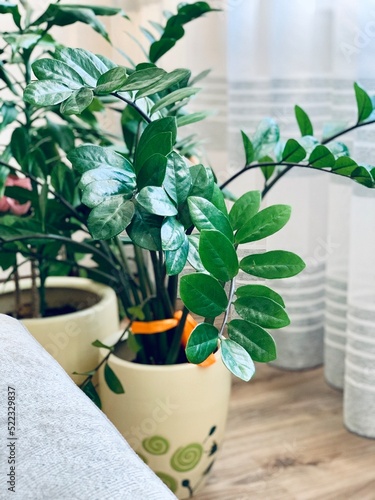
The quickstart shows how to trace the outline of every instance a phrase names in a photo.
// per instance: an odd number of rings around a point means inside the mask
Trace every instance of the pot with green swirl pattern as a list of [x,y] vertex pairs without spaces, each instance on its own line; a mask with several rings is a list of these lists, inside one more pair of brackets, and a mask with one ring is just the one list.
[[[119,378],[125,390],[125,394],[115,394],[109,390],[102,372],[99,387],[103,410],[133,448],[141,457],[180,499],[189,498],[203,487],[220,449],[224,433],[229,401],[231,377],[229,372],[222,363],[220,355],[216,354],[216,362],[207,367],[186,364],[154,366],[138,364],[122,359],[121,354],[117,353],[109,357],[109,364]],[[103,358],[107,353],[105,349],[100,349]],[[111,346],[111,337],[104,342]]]

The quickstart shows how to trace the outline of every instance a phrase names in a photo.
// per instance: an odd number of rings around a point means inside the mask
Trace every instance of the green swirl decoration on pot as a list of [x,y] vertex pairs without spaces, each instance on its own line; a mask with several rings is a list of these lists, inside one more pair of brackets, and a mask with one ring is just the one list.
[[177,481],[172,477],[162,472],[154,472],[174,494],[177,491],[178,485]]
[[201,444],[197,443],[193,443],[184,447],[178,448],[171,458],[171,467],[175,470],[179,472],[184,472],[189,471],[196,467],[200,460],[202,456],[203,452],[203,448]]
[[147,438],[142,441],[143,448],[149,453],[153,455],[162,455],[167,453],[169,449],[169,444],[168,440],[161,436],[154,436]]
[[148,464],[148,461],[146,457],[142,454],[138,452],[137,451],[137,455],[141,458],[141,460],[147,464]]

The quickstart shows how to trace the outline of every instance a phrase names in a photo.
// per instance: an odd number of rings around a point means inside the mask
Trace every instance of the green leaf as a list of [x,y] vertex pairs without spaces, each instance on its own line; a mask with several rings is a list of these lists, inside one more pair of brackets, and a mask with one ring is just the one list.
[[260,207],[261,201],[261,195],[260,191],[249,191],[243,195],[235,202],[230,211],[229,215],[229,219],[232,225],[234,230],[238,230],[251,218],[258,212]]
[[222,191],[216,183],[215,182],[213,193],[210,201],[211,201],[212,204],[226,216],[228,217],[228,212],[226,204],[224,195]]
[[290,324],[289,318],[285,310],[281,305],[266,297],[259,297],[246,296],[240,297],[234,302],[235,309],[241,318],[265,328],[276,328],[274,329],[282,328]]
[[190,264],[196,271],[202,272],[206,271],[201,261],[198,250],[199,246],[200,235],[198,234],[188,235],[189,245],[189,250],[188,257],[187,259]]
[[180,295],[183,302],[190,311],[198,315],[205,317],[216,317],[225,311],[228,301],[225,291],[217,280],[211,276],[203,273],[194,273],[188,275],[182,276],[180,280]]
[[65,26],[73,24],[77,22],[81,22],[90,26],[108,41],[109,41],[108,33],[103,25],[96,16],[91,6],[79,5],[50,4],[47,9],[38,19],[34,21],[32,25],[40,26],[41,24],[46,23],[57,26]]
[[202,197],[190,196],[188,199],[189,212],[194,224],[200,232],[205,229],[215,229],[226,236],[231,241],[233,241],[233,230],[227,217],[210,202]]
[[211,169],[200,164],[191,166],[189,172],[190,172],[192,187],[190,192],[190,196],[195,196],[204,198],[210,201],[213,195],[215,180]]
[[97,82],[97,85],[94,91],[96,95],[106,95],[121,89],[127,80],[127,73],[125,68],[120,66],[111,69],[106,72],[100,76]]
[[187,125],[201,121],[205,119],[212,114],[211,113],[210,111],[200,111],[202,112],[197,112],[185,115],[179,116],[177,119],[177,125],[179,128]]
[[75,49],[64,47],[55,51],[54,56],[56,59],[65,63],[77,72],[81,77],[85,83],[91,87],[96,87],[97,81],[101,75],[105,73],[110,69],[105,62],[101,58],[86,50],[82,49]]
[[368,169],[364,166],[360,166],[354,170],[350,177],[353,180],[359,183],[360,184],[370,188],[374,187],[374,181],[371,174]]
[[313,127],[309,117],[305,111],[300,107],[297,104],[295,107],[295,116],[302,136],[313,136]]
[[104,369],[104,374],[105,380],[110,390],[116,394],[121,394],[125,393],[124,389],[121,382],[108,363],[106,363]]
[[258,161],[259,164],[264,163],[269,165],[262,166],[260,167],[266,181],[271,178],[274,172],[276,167],[275,162],[273,158],[269,156],[261,157]]
[[336,160],[332,169],[337,174],[345,176],[350,177],[354,171],[358,168],[358,164],[352,159],[349,157],[342,156],[344,157],[340,157]]
[[0,131],[4,130],[8,125],[12,123],[16,120],[18,116],[18,112],[15,103],[6,101],[2,103],[0,110],[0,116],[2,116],[2,120],[0,124]]
[[177,153],[173,151],[167,156],[167,164],[166,173],[163,185],[164,188],[170,197],[177,205],[181,205],[186,200],[191,188],[191,178],[189,169],[184,158]]
[[219,332],[215,326],[205,323],[201,323],[194,328],[188,340],[185,351],[187,358],[190,363],[199,364],[203,362],[217,349]]
[[154,106],[150,109],[150,115],[151,115],[158,111],[179,101],[181,101],[194,95],[202,89],[197,88],[185,87],[187,88],[178,89],[174,91],[162,98],[158,100]]
[[248,136],[242,131],[241,132],[242,138],[245,154],[246,164],[248,165],[252,163],[254,159],[254,148],[252,143]]
[[61,61],[46,58],[44,59],[39,59],[32,64],[32,68],[35,75],[38,80],[53,80],[61,83],[73,91],[84,86],[84,82],[80,75],[72,68],[67,64]]
[[244,320],[234,319],[228,325],[228,337],[243,347],[254,361],[266,363],[276,359],[276,345],[274,340],[270,334],[259,326]]
[[180,247],[176,250],[172,251],[169,250],[165,252],[166,267],[167,275],[171,276],[176,275],[181,273],[186,264],[187,259],[189,250],[189,242],[185,234],[184,237],[184,241]]
[[165,38],[155,42],[151,45],[149,55],[150,61],[155,62],[167,52],[176,44],[176,40],[174,39],[165,39]]
[[127,199],[132,197],[135,186],[134,177],[132,176],[126,171],[118,169],[99,168],[84,172],[79,185],[83,189],[82,202],[89,207],[93,208],[109,197],[119,195]]
[[247,381],[251,379],[255,372],[255,367],[253,362],[250,356],[246,350],[236,342],[230,339],[225,339],[221,341],[221,350],[222,358],[223,362],[230,372],[242,380]]
[[15,158],[19,165],[23,166],[29,152],[30,144],[30,140],[29,136],[25,127],[17,127],[13,132],[11,138],[10,145],[12,154],[14,158]]
[[178,69],[166,74],[159,80],[155,83],[143,89],[138,91],[135,97],[136,100],[143,98],[147,96],[152,95],[165,90],[180,82],[181,80],[189,78],[190,74],[190,71],[186,69]]
[[133,202],[129,200],[125,200],[121,195],[117,197],[111,197],[103,201],[92,210],[88,218],[88,227],[94,239],[103,240],[109,239],[115,236],[124,230],[128,226],[132,219],[134,214],[134,206]]
[[110,169],[114,168],[126,171],[130,176],[135,178],[133,168],[129,161],[119,154],[110,149],[95,145],[82,145],[77,148],[67,155],[69,160],[73,165],[73,166],[80,174],[90,170],[100,168],[106,168]]
[[87,108],[91,103],[94,97],[92,90],[87,88],[81,88],[81,89],[74,91],[72,95],[65,101],[61,104],[60,109],[60,113],[68,115],[79,114]]
[[178,250],[185,241],[186,237],[183,225],[174,217],[166,217],[163,222],[161,230],[162,249],[165,251],[173,251]]
[[126,84],[122,87],[122,91],[127,91],[140,90],[156,84],[166,73],[163,69],[155,67],[137,70],[128,77]]
[[99,396],[91,380],[90,380],[82,387],[82,391],[97,405],[100,410],[101,408],[101,401]]
[[318,145],[312,152],[309,158],[309,164],[315,167],[320,168],[332,168],[335,163],[335,159],[333,155],[327,147],[323,145]]
[[160,217],[149,213],[143,210],[139,207],[136,207],[136,211],[131,223],[127,228],[127,232],[133,243],[142,248],[153,251],[157,251],[161,250],[161,227],[163,219]]
[[241,260],[240,267],[246,273],[259,277],[269,279],[280,279],[294,276],[301,272],[306,266],[302,259],[294,253],[281,250],[276,250],[268,252],[250,255]]
[[148,212],[156,215],[165,216],[172,216],[177,214],[178,212],[176,207],[168,196],[164,189],[162,187],[146,186],[139,193],[136,197],[137,202]]
[[254,157],[256,159],[262,158],[265,156],[267,156],[273,152],[280,138],[280,133],[279,128],[277,124],[274,119],[268,118],[264,118],[259,124],[255,133],[253,137]]
[[59,104],[70,97],[74,91],[61,83],[51,80],[44,80],[42,81],[33,82],[26,86],[23,97],[25,101],[36,106],[50,106]]
[[282,161],[287,162],[293,162],[297,163],[301,161],[305,158],[306,154],[306,152],[302,146],[294,139],[289,139],[286,144],[282,154]]
[[99,340],[95,340],[91,345],[95,347],[107,349],[111,351],[113,350],[113,347],[111,346],[109,346],[103,343]]
[[356,83],[354,83],[354,87],[357,106],[358,112],[358,123],[362,122],[372,114],[373,108],[372,102],[370,97],[364,89]]
[[268,287],[263,285],[245,285],[236,289],[236,293],[237,297],[257,296],[257,297],[261,296],[262,297],[267,297],[273,300],[279,304],[283,307],[285,307],[284,301],[280,295]]
[[239,266],[236,251],[232,243],[220,232],[216,230],[203,230],[200,235],[199,250],[199,254],[204,267],[216,278],[221,281],[227,282],[234,278],[238,274]]
[[152,156],[157,153],[166,156],[172,151],[176,138],[177,132],[176,121],[174,117],[166,117],[154,121],[148,124],[140,138],[136,152],[135,163],[135,171],[138,173],[146,161]]
[[284,227],[290,218],[291,212],[291,207],[287,205],[273,205],[262,210],[255,215],[238,230],[235,237],[235,242],[238,244],[246,243],[260,240],[277,232]]
[[21,17],[16,3],[14,2],[9,1],[5,0],[1,0],[0,3],[0,14],[7,14],[7,13],[11,14],[15,23],[18,28],[21,28]]
[[160,154],[156,153],[148,158],[141,168],[137,176],[137,185],[139,190],[147,186],[155,186],[159,187],[162,186],[165,177],[167,165],[167,158]]
[[12,34],[5,34],[2,36],[3,40],[11,46],[14,53],[16,53],[23,49],[24,50],[29,50],[33,48],[38,42],[41,38],[41,35],[38,33],[24,33],[20,34],[14,33]]

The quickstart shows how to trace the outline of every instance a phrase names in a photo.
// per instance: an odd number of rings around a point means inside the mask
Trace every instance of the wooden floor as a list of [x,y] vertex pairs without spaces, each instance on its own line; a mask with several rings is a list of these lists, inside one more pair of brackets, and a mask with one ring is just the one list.
[[206,487],[195,498],[199,500],[262,500],[375,500],[375,440],[365,439],[349,433],[342,425],[342,394],[327,386],[321,369],[304,372],[286,372],[267,366],[258,366],[257,374],[250,383],[235,381],[234,385],[225,441]]

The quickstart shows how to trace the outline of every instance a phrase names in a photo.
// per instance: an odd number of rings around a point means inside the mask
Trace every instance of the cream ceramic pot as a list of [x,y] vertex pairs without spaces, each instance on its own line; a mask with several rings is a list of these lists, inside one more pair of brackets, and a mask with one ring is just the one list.
[[[109,360],[109,364],[121,381],[126,393],[119,395],[110,391],[104,380],[103,370],[101,371],[99,381],[99,392],[102,403],[102,409],[132,447],[141,457],[180,499],[188,498],[202,488],[214,463],[223,438],[228,411],[231,381],[231,376],[218,355],[215,363],[205,368],[189,364],[162,366],[142,365],[123,360],[112,353]],[[105,345],[113,345],[121,333],[104,340]],[[108,350],[100,349],[101,358],[107,355]]]
[[[116,294],[111,288],[87,279],[70,277],[52,277],[47,280],[46,300],[49,308],[61,307],[68,304],[77,308],[76,312],[43,318],[31,319],[25,319],[21,321],[38,342],[53,356],[76,383],[82,381],[82,376],[72,375],[73,372],[86,372],[94,368],[98,361],[98,349],[90,344],[97,339],[101,340],[119,329],[119,320]],[[14,303],[14,287],[12,283],[8,283],[6,287],[1,287],[2,293],[0,297],[0,312],[6,313],[12,310]],[[29,294],[30,280],[22,280],[21,285],[23,295]]]

